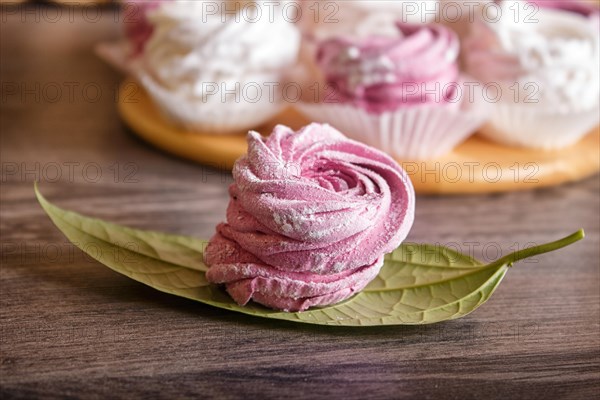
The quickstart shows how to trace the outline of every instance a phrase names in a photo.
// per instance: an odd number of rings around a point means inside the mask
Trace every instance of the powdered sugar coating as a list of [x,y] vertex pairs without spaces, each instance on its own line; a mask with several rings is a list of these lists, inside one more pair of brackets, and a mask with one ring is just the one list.
[[459,76],[457,61],[459,50],[459,41],[457,36],[449,29],[439,25],[419,26],[398,23],[398,36],[370,36],[364,39],[344,38],[336,38],[324,41],[319,47],[317,61],[328,83],[336,89],[336,98],[341,102],[350,102],[376,113],[395,110],[400,107],[413,106],[417,104],[436,104],[447,105],[449,100],[455,97],[454,88]]
[[362,288],[377,275],[382,263],[382,256],[398,247],[412,225],[414,214],[414,190],[406,174],[395,161],[380,151],[349,139],[328,125],[312,124],[296,133],[284,126],[277,126],[269,138],[264,139],[254,132],[248,134],[248,154],[237,161],[233,171],[235,183],[230,187],[231,200],[227,212],[227,223],[220,224],[206,251],[206,261],[210,268],[206,276],[211,282],[224,283],[234,299],[242,304],[252,299],[268,306],[288,310],[302,310],[310,306],[330,304],[348,297]]

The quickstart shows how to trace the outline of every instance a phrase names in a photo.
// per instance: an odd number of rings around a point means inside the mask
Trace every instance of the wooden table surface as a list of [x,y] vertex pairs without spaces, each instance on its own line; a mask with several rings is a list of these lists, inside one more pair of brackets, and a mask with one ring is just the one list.
[[262,398],[286,397],[463,399],[476,398],[590,399],[600,392],[599,177],[551,189],[488,196],[418,197],[416,220],[408,240],[453,245],[488,260],[519,247],[556,239],[584,227],[588,238],[564,250],[536,258],[537,262],[516,264],[490,301],[476,312],[460,320],[430,326],[353,329],[310,326],[251,318],[162,294],[107,269],[70,245],[44,214],[33,196],[33,180],[40,180],[42,193],[58,205],[127,225],[208,238],[224,216],[231,175],[167,156],[135,138],[118,118],[113,94],[122,77],[93,55],[92,44],[118,36],[114,9],[103,9],[96,23],[76,11],[54,20],[54,8],[6,8],[1,14],[1,151],[2,171],[1,194],[1,398],[65,397]]

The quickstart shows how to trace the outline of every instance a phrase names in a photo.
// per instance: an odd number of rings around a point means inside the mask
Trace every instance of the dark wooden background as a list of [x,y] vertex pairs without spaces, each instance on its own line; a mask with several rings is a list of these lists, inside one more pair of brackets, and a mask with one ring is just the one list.
[[91,10],[87,20],[76,10],[55,20],[57,8],[6,8],[1,15],[1,145],[2,171],[1,196],[1,390],[3,398],[64,397],[267,398],[281,397],[386,398],[566,398],[589,399],[600,393],[599,176],[577,183],[549,189],[487,196],[419,197],[415,225],[409,236],[410,241],[449,244],[489,260],[514,248],[556,239],[584,227],[588,237],[570,248],[513,267],[490,302],[466,318],[433,326],[366,329],[327,328],[255,319],[162,294],[110,271],[68,244],[34,200],[32,182],[39,179],[43,193],[58,205],[127,225],[208,238],[224,216],[230,175],[168,156],[136,139],[119,120],[113,95],[122,77],[93,55],[92,45],[118,35],[114,9],[105,9],[96,23]]

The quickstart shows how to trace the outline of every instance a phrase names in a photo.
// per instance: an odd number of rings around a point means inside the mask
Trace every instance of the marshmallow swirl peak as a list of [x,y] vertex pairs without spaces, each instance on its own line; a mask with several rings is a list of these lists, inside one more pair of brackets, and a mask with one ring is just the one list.
[[317,56],[317,61],[325,76],[326,81],[335,88],[339,99],[344,102],[352,102],[374,112],[392,111],[399,107],[408,106],[425,103],[447,103],[448,99],[453,97],[459,77],[457,62],[459,51],[459,39],[451,30],[439,25],[420,26],[416,25],[398,24],[398,33],[397,37],[371,36],[364,39],[336,38],[324,41],[320,46]]
[[233,173],[235,182],[230,188],[231,199],[227,212],[227,222],[219,225],[206,250],[207,278],[214,283],[224,283],[231,296],[241,305],[252,299],[269,307],[291,311],[300,311],[312,306],[337,303],[365,287],[377,274],[383,263],[383,255],[396,249],[405,238],[413,222],[415,201],[413,188],[406,174],[395,161],[380,151],[349,139],[328,125],[312,124],[296,133],[280,124],[266,140],[254,132],[248,134],[249,153],[237,161]]

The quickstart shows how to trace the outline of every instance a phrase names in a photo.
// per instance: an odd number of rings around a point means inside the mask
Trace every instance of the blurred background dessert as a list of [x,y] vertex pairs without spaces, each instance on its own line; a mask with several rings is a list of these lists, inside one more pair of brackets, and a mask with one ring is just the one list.
[[256,127],[270,120],[286,106],[281,90],[284,82],[290,78],[289,71],[296,65],[300,43],[300,34],[295,26],[282,18],[280,13],[272,20],[256,11],[248,15],[218,13],[207,15],[207,5],[202,1],[176,0],[162,3],[147,14],[148,21],[153,27],[153,31],[132,70],[162,112],[174,123],[190,131],[221,133],[236,133]]
[[515,19],[513,10],[520,10],[520,15],[525,17],[532,4],[522,1],[504,1],[500,3],[501,17],[496,21],[489,21],[479,15],[471,27],[470,36],[465,40],[464,55],[467,71],[484,83],[496,86],[501,94],[494,104],[490,122],[481,131],[488,138],[505,144],[548,149],[564,147],[576,142],[599,123],[600,83],[598,73],[600,66],[600,35],[597,29],[587,20],[587,16],[553,7],[541,8],[535,12],[535,20]]
[[324,89],[319,102],[298,104],[298,108],[310,119],[327,123],[344,131],[351,137],[379,148],[401,159],[430,159],[444,155],[474,132],[487,119],[487,106],[480,97],[466,89],[464,83],[468,78],[460,75],[457,60],[459,53],[459,40],[454,32],[439,24],[405,24],[400,22],[395,24],[396,36],[369,35],[364,38],[338,37],[325,40],[320,43],[316,57],[316,62],[324,79],[322,83]]

